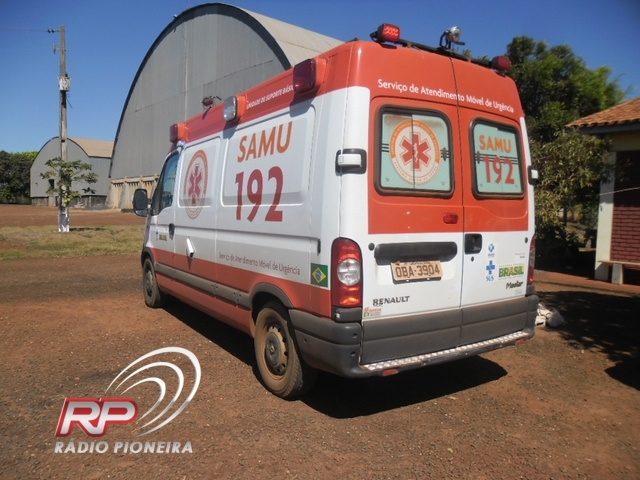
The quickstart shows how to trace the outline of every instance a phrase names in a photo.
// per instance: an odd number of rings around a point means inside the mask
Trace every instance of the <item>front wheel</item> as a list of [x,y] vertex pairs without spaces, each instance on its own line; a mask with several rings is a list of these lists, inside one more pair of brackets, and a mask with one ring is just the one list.
[[155,270],[153,262],[150,258],[146,258],[143,264],[143,292],[146,306],[153,308],[159,308],[165,305],[166,297],[160,290],[158,286]]
[[291,398],[302,394],[309,390],[315,382],[317,375],[317,371],[307,366],[299,356],[286,310],[279,303],[269,303],[259,312],[256,322],[256,330],[254,344],[257,363],[260,375],[266,387],[276,395],[282,398]]

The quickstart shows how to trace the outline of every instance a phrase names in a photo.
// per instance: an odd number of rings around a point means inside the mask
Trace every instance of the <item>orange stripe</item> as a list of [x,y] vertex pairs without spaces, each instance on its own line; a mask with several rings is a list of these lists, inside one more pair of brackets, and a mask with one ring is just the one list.
[[191,305],[209,315],[240,330],[253,336],[254,332],[254,323],[250,311],[217,298],[178,282],[171,282],[168,286],[169,293],[179,299]]
[[[156,262],[166,265],[216,283],[247,293],[252,293],[258,284],[265,283],[274,285],[284,292],[294,308],[329,318],[331,314],[331,297],[329,289],[314,286],[238,268],[199,259],[188,260],[186,255],[176,255],[163,250],[153,249]],[[176,287],[172,286],[170,281],[165,283],[163,280],[160,286],[173,291]],[[187,290],[181,290],[185,296],[188,291],[197,292],[186,286]],[[207,298],[214,298],[205,294]]]

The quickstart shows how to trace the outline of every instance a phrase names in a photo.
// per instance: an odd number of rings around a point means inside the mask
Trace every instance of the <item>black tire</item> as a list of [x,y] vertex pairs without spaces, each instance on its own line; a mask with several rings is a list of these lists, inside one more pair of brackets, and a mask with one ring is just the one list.
[[262,381],[271,392],[282,398],[292,398],[308,391],[313,385],[317,377],[317,371],[307,366],[299,356],[287,312],[280,304],[272,302],[265,305],[257,317],[254,344],[258,368]]
[[155,308],[159,308],[164,306],[166,302],[166,297],[160,290],[158,286],[155,270],[153,262],[150,258],[146,258],[143,264],[143,291],[145,303],[148,307]]

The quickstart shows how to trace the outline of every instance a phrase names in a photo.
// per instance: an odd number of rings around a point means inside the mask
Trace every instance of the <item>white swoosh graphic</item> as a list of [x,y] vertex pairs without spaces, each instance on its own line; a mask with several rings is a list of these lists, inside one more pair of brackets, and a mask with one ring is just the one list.
[[[154,427],[140,434],[139,436],[146,435],[161,428],[170,422],[180,414],[188,405],[195,395],[201,379],[201,370],[199,362],[196,356],[191,352],[181,347],[166,347],[147,353],[130,364],[119,373],[106,389],[107,393],[117,380],[127,372],[130,368],[151,357],[167,353],[176,353],[186,356],[191,362],[194,368],[194,383],[188,396],[179,408],[163,421]],[[151,420],[144,424],[141,429],[154,423],[159,420],[173,408],[182,392],[184,385],[184,375],[180,367],[172,363],[159,361],[142,366],[129,374],[122,380],[118,384],[114,389],[115,392],[126,382],[142,372],[149,369],[159,367],[167,367],[173,370],[178,378],[178,387],[173,397],[167,406],[157,415]],[[155,404],[140,417],[141,419],[145,417],[150,413],[161,403],[165,396],[166,392],[166,383],[161,379],[155,376],[153,377],[146,377],[140,380],[126,388],[123,393],[138,385],[148,382],[155,382],[159,387],[160,394]]]

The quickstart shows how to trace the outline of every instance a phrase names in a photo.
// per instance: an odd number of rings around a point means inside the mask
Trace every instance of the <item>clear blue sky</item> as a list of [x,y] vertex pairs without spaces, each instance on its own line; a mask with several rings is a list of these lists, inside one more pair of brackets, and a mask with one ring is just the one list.
[[[59,55],[54,55],[52,46],[59,43],[59,33],[49,34],[46,30],[64,25],[66,29],[67,69],[72,81],[69,99],[68,136],[113,141],[126,97],[136,72],[150,46],[175,15],[201,3],[191,0],[0,0],[0,149],[10,152],[37,151],[50,139],[59,135],[59,114],[58,93]],[[365,39],[380,23],[387,22],[400,26],[403,38],[437,46],[441,32],[454,25],[461,26],[466,45],[476,57],[503,54],[514,36],[526,36],[545,41],[550,45],[568,44],[590,69],[608,65],[613,71],[610,80],[618,80],[621,87],[628,91],[627,99],[640,97],[640,0],[460,0],[456,1],[408,0],[235,0],[228,3],[345,41],[357,37]]]

